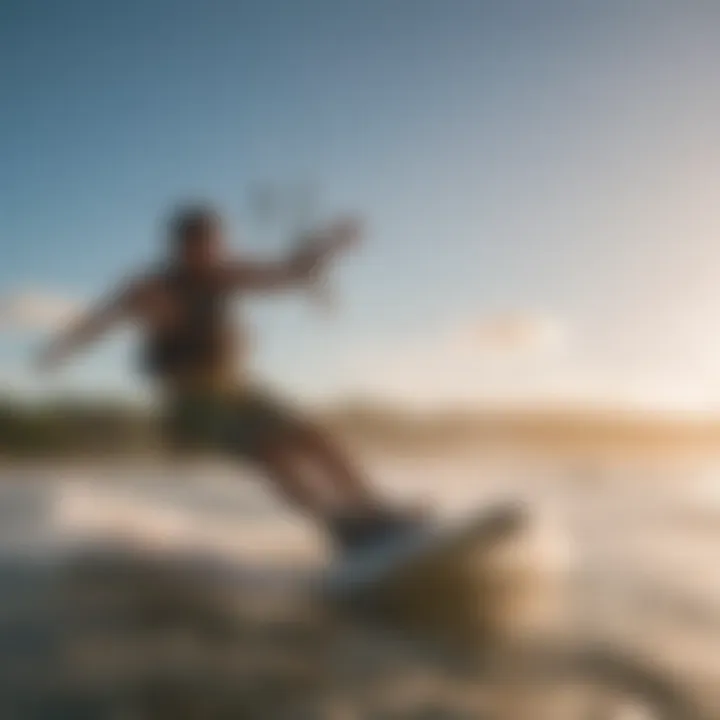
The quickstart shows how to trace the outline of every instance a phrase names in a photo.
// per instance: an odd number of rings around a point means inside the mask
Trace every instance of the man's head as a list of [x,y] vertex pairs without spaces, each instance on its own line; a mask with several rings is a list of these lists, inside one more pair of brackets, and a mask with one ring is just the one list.
[[211,207],[202,205],[185,206],[174,213],[170,225],[170,252],[173,262],[188,269],[200,271],[212,266],[221,259],[223,252],[223,224],[219,213]]

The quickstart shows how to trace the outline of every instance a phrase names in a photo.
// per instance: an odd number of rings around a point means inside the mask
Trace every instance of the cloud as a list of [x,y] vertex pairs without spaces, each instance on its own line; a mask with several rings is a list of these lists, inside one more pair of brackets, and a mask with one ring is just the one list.
[[498,355],[523,355],[558,351],[567,347],[568,337],[567,327],[556,318],[544,314],[515,312],[485,317],[461,324],[447,336],[446,340],[471,352]]
[[29,330],[52,330],[66,323],[76,315],[80,308],[78,303],[68,298],[43,291],[28,290],[11,294],[0,299],[0,329]]
[[482,401],[538,398],[556,393],[566,374],[570,345],[570,334],[566,324],[557,318],[538,312],[516,312],[485,316],[450,325],[419,336],[402,338],[354,353],[348,364],[347,391],[381,398],[431,404],[448,402],[458,404]]
[[446,407],[486,408],[569,407],[617,410],[622,409],[654,413],[716,413],[720,411],[719,395],[710,391],[712,384],[703,374],[644,363],[629,364],[622,359],[592,356],[561,319],[543,313],[527,312],[485,316],[435,329],[424,334],[397,338],[354,352],[348,361],[339,392],[343,394],[423,409]]

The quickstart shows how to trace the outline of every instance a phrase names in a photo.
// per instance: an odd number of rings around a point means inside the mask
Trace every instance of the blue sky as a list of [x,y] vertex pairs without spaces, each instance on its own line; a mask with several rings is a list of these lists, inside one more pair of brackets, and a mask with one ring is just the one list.
[[[624,2],[433,0],[268,0],[264,2],[163,0],[74,0],[64,3],[6,0],[0,9],[0,157],[1,289],[4,296],[27,292],[90,299],[116,277],[155,258],[161,221],[173,201],[197,195],[215,200],[234,222],[239,248],[277,253],[284,244],[257,228],[247,209],[247,188],[259,182],[316,184],[323,212],[357,210],[369,219],[367,245],[337,273],[343,308],[329,319],[291,298],[251,304],[249,311],[259,335],[258,367],[285,387],[314,394],[366,387],[382,392],[442,397],[553,397],[579,399],[645,400],[715,408],[720,402],[719,282],[720,176],[720,5],[647,0]],[[61,380],[75,386],[125,392],[133,383],[127,342],[122,338],[93,352]],[[17,326],[0,335],[0,379],[13,386],[38,386],[23,365],[39,334]],[[535,347],[543,332],[488,352],[489,339],[508,315],[528,326],[562,326],[563,346]]]

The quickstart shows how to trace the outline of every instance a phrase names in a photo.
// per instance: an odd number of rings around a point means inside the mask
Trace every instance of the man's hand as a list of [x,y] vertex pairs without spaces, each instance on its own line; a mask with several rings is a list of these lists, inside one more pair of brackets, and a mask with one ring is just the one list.
[[293,257],[293,263],[300,273],[304,274],[311,280],[318,276],[337,255],[350,249],[359,242],[361,235],[361,224],[356,218],[342,218],[317,231],[306,235]]
[[133,281],[121,286],[121,288],[76,319],[63,331],[52,339],[38,354],[34,359],[34,367],[40,372],[48,372],[56,370],[62,362],[79,350],[96,340],[116,324],[127,319],[138,304],[143,285],[139,282]]
[[354,245],[360,237],[360,222],[351,218],[344,218],[306,235],[300,241],[293,252],[283,259],[274,261],[242,261],[233,263],[223,271],[223,281],[229,289],[263,291],[283,290],[291,288],[316,286],[331,260],[336,255]]
[[337,250],[345,250],[350,249],[358,244],[361,238],[363,229],[361,221],[357,218],[351,217],[345,217],[331,223],[327,229],[327,234],[330,241]]
[[340,219],[320,230],[305,237],[291,261],[304,282],[316,303],[328,310],[334,306],[332,294],[328,288],[327,277],[328,268],[335,257],[357,245],[361,236],[361,224],[357,219],[349,217]]

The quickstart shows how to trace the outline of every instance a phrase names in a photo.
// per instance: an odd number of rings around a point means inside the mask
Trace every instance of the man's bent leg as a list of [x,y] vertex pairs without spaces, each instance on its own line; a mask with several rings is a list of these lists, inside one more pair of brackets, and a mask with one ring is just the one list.
[[375,490],[360,468],[353,463],[349,456],[329,434],[321,428],[308,421],[298,421],[294,429],[293,441],[300,455],[308,460],[319,473],[323,482],[329,486],[329,490],[333,493],[340,508],[345,512],[363,514],[376,512],[384,508],[385,502]]
[[283,477],[303,478],[308,499],[315,494],[315,506],[332,506],[335,513],[370,513],[382,506],[381,498],[375,495],[366,479],[329,437],[311,421],[262,393],[255,392],[244,397],[237,404],[232,434],[227,438],[234,453],[247,456],[269,469],[276,468]]
[[252,460],[269,478],[284,497],[291,504],[309,513],[315,518],[326,516],[329,512],[326,501],[313,485],[309,482],[305,469],[295,453],[288,447],[284,447],[282,443],[269,443],[257,449],[253,454]]
[[248,457],[259,465],[293,503],[301,506],[325,524],[338,547],[346,551],[413,529],[421,518],[390,508],[345,454],[323,429],[261,395],[243,399],[236,407],[233,434],[226,436],[234,453]]

